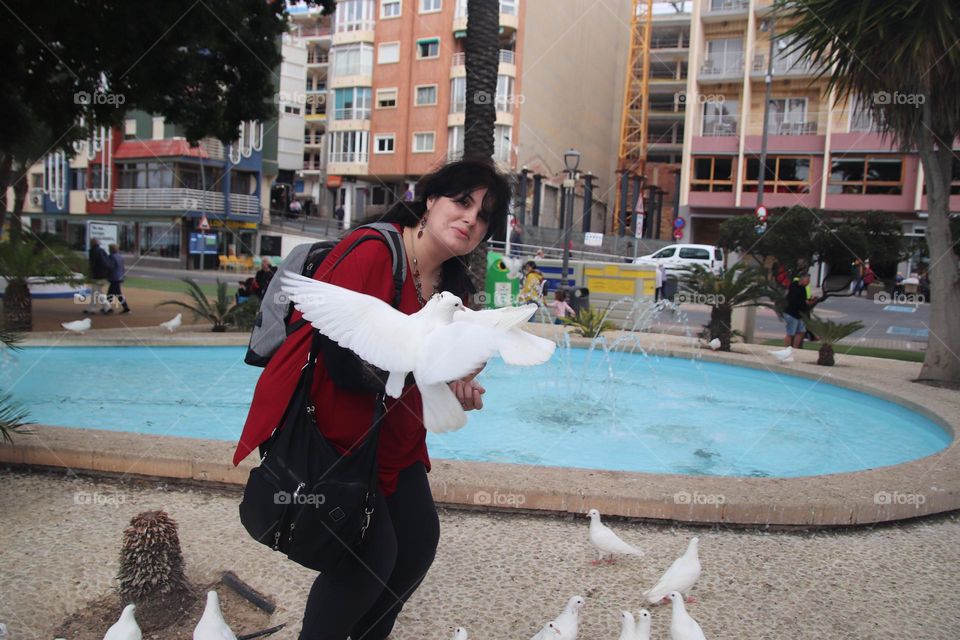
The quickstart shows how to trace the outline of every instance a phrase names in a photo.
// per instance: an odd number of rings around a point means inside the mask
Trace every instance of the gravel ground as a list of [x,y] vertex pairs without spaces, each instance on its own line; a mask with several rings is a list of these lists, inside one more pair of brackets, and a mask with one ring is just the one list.
[[[642,605],[640,595],[684,548],[690,536],[699,535],[703,576],[693,592],[699,601],[687,607],[710,639],[868,639],[955,640],[960,637],[960,546],[960,520],[953,514],[885,527],[803,533],[669,526],[619,521],[608,522],[622,537],[648,551],[643,559],[628,558],[610,566],[590,567],[586,519],[455,510],[441,510],[442,536],[437,560],[422,586],[406,605],[392,636],[393,640],[447,639],[458,624],[466,627],[474,639],[527,638],[558,613],[571,594],[585,595],[580,639],[618,638],[620,610],[637,611]],[[165,508],[178,522],[189,576],[194,582],[214,581],[223,570],[231,569],[255,588],[276,598],[279,607],[272,624],[288,623],[288,629],[272,638],[295,639],[301,608],[314,575],[248,539],[237,518],[238,492],[155,483],[0,470],[0,550],[0,620],[9,626],[11,639],[51,638],[52,629],[70,613],[106,593],[113,585],[122,531],[132,515],[146,509]],[[669,607],[654,607],[653,638],[669,638]]]

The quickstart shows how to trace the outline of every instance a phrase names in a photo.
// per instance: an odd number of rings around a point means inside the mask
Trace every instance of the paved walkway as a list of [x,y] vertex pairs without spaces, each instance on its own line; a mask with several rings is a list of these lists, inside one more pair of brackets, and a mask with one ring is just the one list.
[[[618,638],[620,610],[641,608],[640,592],[652,584],[693,535],[699,535],[704,574],[694,593],[700,601],[688,607],[710,640],[815,640],[908,638],[912,640],[954,640],[960,636],[958,569],[960,565],[960,519],[951,515],[874,529],[786,533],[609,522],[622,537],[646,550],[647,557],[592,568],[585,519],[447,510],[441,513],[442,540],[434,566],[401,615],[392,640],[450,639],[453,626],[464,625],[475,639],[529,638],[545,621],[557,615],[570,595],[586,595],[580,637],[585,640]],[[165,508],[178,523],[189,577],[195,581],[212,581],[226,568],[278,601],[273,624],[288,623],[288,629],[272,638],[295,639],[303,602],[314,575],[250,540],[237,521],[238,493],[142,482],[130,483],[53,474],[0,471],[0,513],[4,513],[0,536],[0,620],[9,626],[11,639],[47,639],[60,619],[113,587],[122,531],[131,516],[146,509]],[[653,638],[669,638],[669,608],[653,608]]]

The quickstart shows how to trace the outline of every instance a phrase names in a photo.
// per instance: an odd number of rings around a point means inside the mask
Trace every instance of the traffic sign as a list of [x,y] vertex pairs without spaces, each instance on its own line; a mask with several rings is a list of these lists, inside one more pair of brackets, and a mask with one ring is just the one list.
[[681,217],[677,217],[674,221],[674,225],[675,229],[682,229],[685,225],[686,223],[685,218]]
[[636,214],[637,218],[635,230],[635,238],[643,238],[644,228],[644,223],[645,217],[642,213]]
[[768,214],[767,208],[763,205],[759,205],[754,212],[759,221],[763,223],[766,219]]
[[210,230],[210,225],[205,214],[202,214],[199,222],[197,228],[201,230]]
[[673,236],[675,240],[681,240],[683,236],[683,232],[681,228],[676,228],[674,231]]

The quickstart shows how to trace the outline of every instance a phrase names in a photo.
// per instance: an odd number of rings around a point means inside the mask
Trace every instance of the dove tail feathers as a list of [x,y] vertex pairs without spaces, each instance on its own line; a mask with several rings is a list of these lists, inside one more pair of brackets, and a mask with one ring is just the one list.
[[385,387],[385,392],[389,397],[398,398],[401,396],[406,376],[403,372],[390,372]]
[[422,400],[424,425],[427,430],[434,433],[442,433],[456,430],[464,426],[467,421],[467,417],[455,395],[445,382],[426,385],[419,385]]

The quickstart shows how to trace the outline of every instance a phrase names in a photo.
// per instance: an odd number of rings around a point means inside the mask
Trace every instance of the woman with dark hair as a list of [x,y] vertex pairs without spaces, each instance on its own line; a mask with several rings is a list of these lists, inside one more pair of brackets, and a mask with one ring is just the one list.
[[[408,384],[398,400],[387,399],[387,411],[381,427],[378,454],[379,487],[373,518],[362,545],[335,570],[318,576],[308,596],[300,640],[343,640],[348,637],[381,640],[387,638],[404,603],[419,585],[433,562],[439,537],[439,522],[426,474],[430,466],[425,439],[421,399],[415,384]],[[419,180],[414,201],[399,201],[376,221],[393,223],[400,234],[408,270],[401,292],[399,310],[410,315],[421,309],[434,293],[449,291],[467,301],[474,291],[463,258],[493,234],[504,230],[511,193],[509,184],[490,162],[462,161],[445,166]],[[372,424],[377,394],[384,390],[385,375],[327,339],[315,370],[312,397],[318,426],[324,437],[344,453],[362,439]],[[310,349],[314,331],[309,323],[288,336],[261,375],[235,456],[235,465],[265,441],[282,418]],[[364,227],[351,231],[327,256],[314,275],[316,279],[380,298],[389,304],[395,301],[391,251],[383,241],[364,241],[340,259],[357,238],[379,232]],[[484,388],[471,378],[449,383],[465,410],[481,409]],[[301,318],[299,310],[288,320],[291,325]]]

